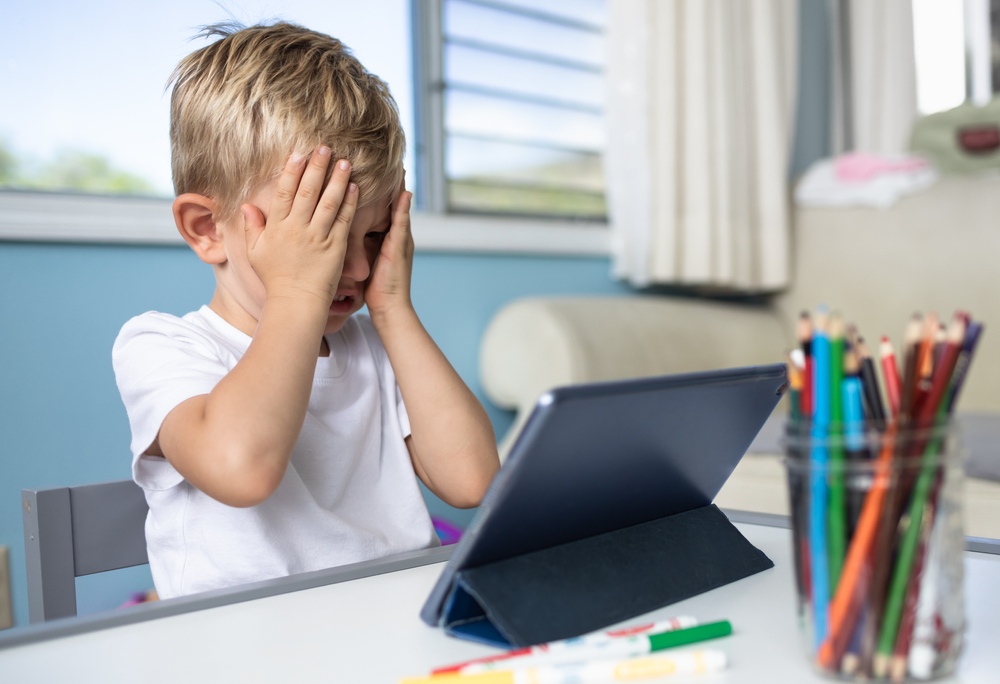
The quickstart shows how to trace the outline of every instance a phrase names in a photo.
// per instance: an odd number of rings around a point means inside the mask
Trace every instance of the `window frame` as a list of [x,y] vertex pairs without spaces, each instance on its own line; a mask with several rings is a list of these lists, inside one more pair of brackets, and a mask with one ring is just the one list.
[[[499,253],[535,255],[604,257],[611,254],[611,234],[608,222],[536,217],[525,217],[447,212],[444,162],[443,39],[441,28],[442,0],[410,0],[415,124],[414,154],[418,196],[412,220],[416,251],[462,253]],[[174,225],[170,198],[0,188],[0,241],[172,245],[184,244]]]
[[[174,224],[170,198],[105,195],[31,190],[0,190],[0,242],[60,242],[180,246],[185,244]],[[412,214],[412,230],[417,252],[500,253],[531,255],[606,256],[610,248],[610,236],[605,224],[590,224],[542,219],[512,219],[498,216],[446,214],[414,210]]]

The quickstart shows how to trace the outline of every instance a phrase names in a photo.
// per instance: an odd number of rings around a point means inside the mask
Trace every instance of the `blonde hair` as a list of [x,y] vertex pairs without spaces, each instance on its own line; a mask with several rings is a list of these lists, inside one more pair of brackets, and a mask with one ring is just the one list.
[[400,125],[397,107],[384,81],[369,73],[341,42],[329,36],[287,22],[244,28],[231,23],[205,27],[199,36],[221,36],[219,40],[188,55],[177,66],[167,84],[173,83],[170,130],[174,189],[177,194],[192,192],[213,198],[218,206],[216,220],[225,221],[233,216],[242,202],[279,173],[291,153],[309,154],[319,143],[330,146],[332,160],[347,159],[352,163],[351,179],[359,186],[361,204],[390,199],[401,182],[405,139]]

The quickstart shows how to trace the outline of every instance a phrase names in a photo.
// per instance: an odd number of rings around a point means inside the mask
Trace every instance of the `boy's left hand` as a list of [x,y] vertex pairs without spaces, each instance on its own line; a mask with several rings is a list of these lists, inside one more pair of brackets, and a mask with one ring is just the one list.
[[391,226],[383,242],[366,289],[365,300],[373,320],[399,309],[412,308],[410,297],[410,286],[414,245],[410,229],[410,219],[409,212],[412,195],[401,183],[400,191],[394,206]]

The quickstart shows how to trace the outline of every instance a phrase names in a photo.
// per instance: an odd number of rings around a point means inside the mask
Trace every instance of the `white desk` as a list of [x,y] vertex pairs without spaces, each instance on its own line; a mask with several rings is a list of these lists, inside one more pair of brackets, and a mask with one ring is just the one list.
[[[420,622],[418,612],[443,566],[439,563],[116,627],[0,649],[0,681],[11,682],[186,684],[200,682],[392,683],[402,677],[426,674],[430,668],[495,652],[490,648],[450,638]],[[796,626],[789,529],[738,523],[743,534],[775,562],[775,568],[624,624],[688,613],[704,621],[730,619],[735,634],[710,644],[727,652],[731,665],[726,672],[696,679],[707,684],[829,682],[811,672],[802,652]],[[966,588],[969,629],[958,675],[947,682],[1000,682],[1000,555],[966,552]]]

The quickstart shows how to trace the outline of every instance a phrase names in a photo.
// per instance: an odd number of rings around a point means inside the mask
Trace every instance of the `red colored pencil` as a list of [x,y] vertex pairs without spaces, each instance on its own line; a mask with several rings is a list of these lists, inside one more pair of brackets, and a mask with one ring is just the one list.
[[938,408],[949,386],[958,356],[962,349],[965,335],[967,315],[961,313],[956,313],[949,329],[946,341],[942,343],[944,347],[938,367],[933,369],[933,374],[918,417],[922,424],[929,424],[937,414]]
[[813,328],[810,316],[808,311],[802,311],[797,326],[797,336],[802,349],[804,361],[803,386],[800,395],[800,407],[803,420],[811,420],[814,408],[813,395],[813,360],[811,350],[811,344]]
[[913,399],[916,393],[916,386],[918,375],[923,319],[920,314],[914,314],[907,325],[904,334],[903,378],[900,402],[900,421],[907,424],[913,415]]
[[898,368],[894,352],[888,336],[882,336],[879,350],[883,374],[890,412],[889,420],[895,420],[899,417],[901,402],[901,389]]

